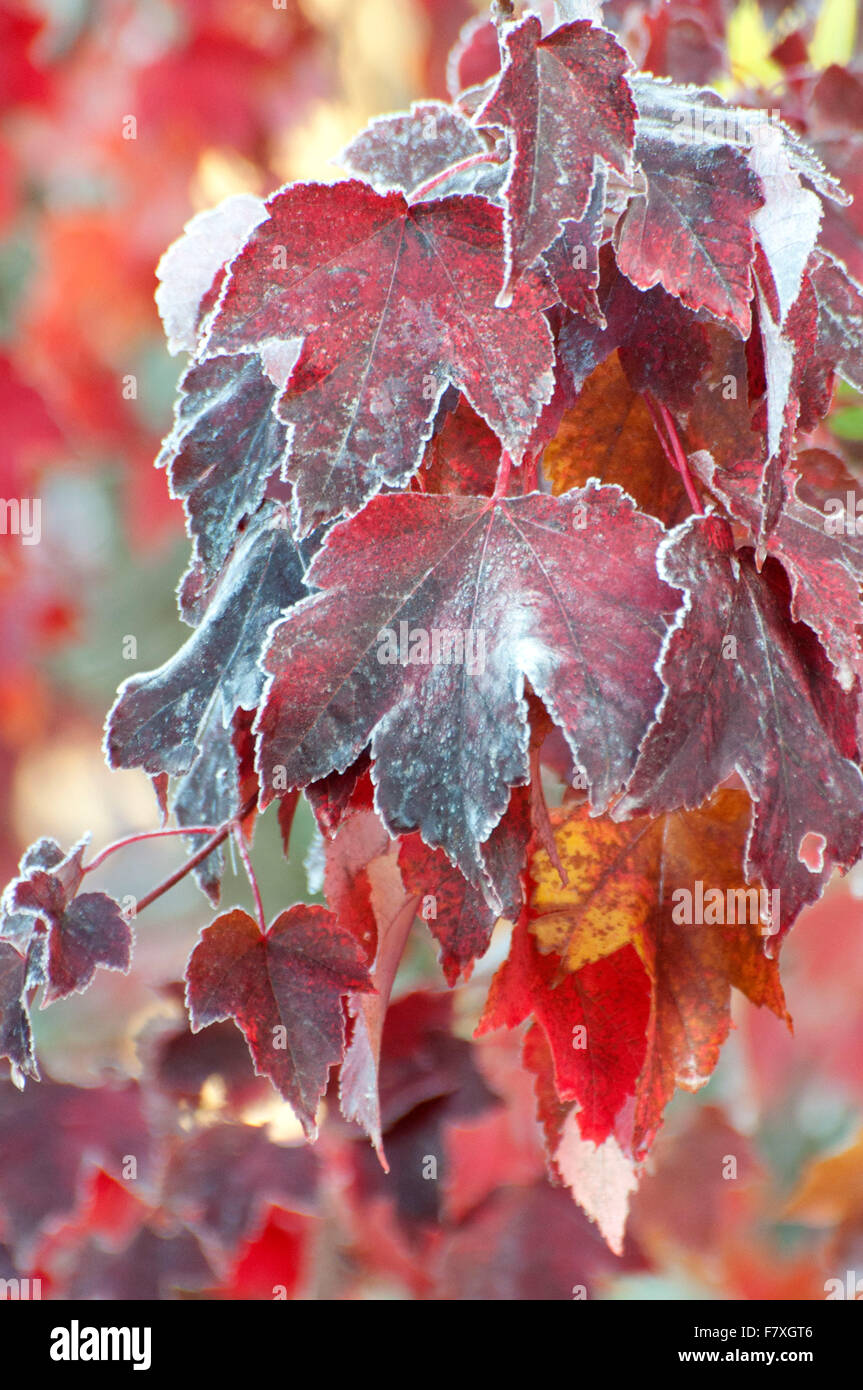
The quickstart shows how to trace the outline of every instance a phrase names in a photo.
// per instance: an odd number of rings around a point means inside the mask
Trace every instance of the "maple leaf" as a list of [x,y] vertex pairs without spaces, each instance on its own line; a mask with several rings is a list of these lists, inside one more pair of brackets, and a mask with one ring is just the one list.
[[[443,853],[424,844],[419,834],[402,838],[399,862],[406,888],[423,899],[423,917],[441,948],[440,962],[448,983],[453,987],[460,977],[469,978],[475,960],[486,953],[499,914],[488,905],[483,894],[471,885]],[[515,787],[512,793],[508,809],[484,846],[485,855],[492,865],[492,878],[502,893],[501,914],[513,920],[519,915],[523,895],[520,878],[531,830],[529,800],[525,788]],[[431,907],[428,915],[424,909],[427,898]]]
[[555,1092],[561,1100],[578,1102],[581,1134],[600,1144],[613,1132],[616,1115],[634,1091],[645,1057],[650,995],[648,975],[630,943],[569,974],[553,989],[561,962],[555,957],[541,955],[528,928],[528,916],[523,914],[514,928],[508,959],[495,975],[476,1035],[501,1027],[514,1028],[532,1015],[544,1032],[552,1058]]
[[863,288],[851,277],[840,263],[819,251],[810,275],[818,305],[818,333],[819,349],[855,389],[863,391]]
[[202,933],[187,965],[187,1000],[193,1032],[220,1020],[233,1019],[246,1037],[258,1074],[269,1076],[281,1094],[294,1108],[308,1137],[315,1137],[315,1114],[331,1068],[343,1058],[345,1035],[342,996],[372,988],[359,946],[349,933],[337,927],[332,914],[323,908],[299,904],[279,914],[266,933],[240,908],[219,915]]
[[608,31],[583,20],[561,26],[543,38],[540,19],[529,13],[504,39],[506,62],[492,95],[475,117],[478,123],[503,126],[513,131],[515,153],[505,191],[508,207],[506,277],[501,302],[508,302],[520,277],[557,238],[565,221],[579,222],[587,210],[599,158],[622,173],[628,172],[634,137],[635,106],[624,74],[631,65],[625,51]]
[[294,506],[303,534],[320,521],[357,510],[385,484],[402,485],[418,467],[440,396],[450,382],[462,390],[516,461],[520,458],[539,410],[551,396],[553,355],[550,334],[541,311],[555,296],[540,277],[524,278],[507,313],[494,306],[502,249],[502,212],[479,197],[448,198],[409,206],[401,192],[382,195],[354,180],[333,185],[290,186],[267,201],[268,220],[257,227],[231,266],[206,339],[206,354],[258,351],[264,342],[305,340],[278,407],[280,418],[295,427],[288,473],[295,485]]
[[78,893],[84,874],[82,860],[89,840],[85,838],[66,855],[55,840],[44,839],[37,842],[21,857],[20,876],[11,883],[4,894],[0,936],[11,936],[26,949],[28,986],[44,982],[43,1008],[56,1000],[88,988],[98,967],[127,972],[131,961],[132,931],[118,903],[105,893]]
[[703,138],[697,129],[688,136],[686,118],[694,113],[691,93],[642,77],[632,85],[638,107],[636,158],[647,185],[644,193],[636,193],[616,231],[616,253],[621,270],[643,291],[659,283],[693,310],[704,308],[735,325],[745,338],[751,327],[752,268],[755,246],[751,217],[765,204],[757,175],[750,167],[744,150]]
[[[263,806],[272,798],[274,786],[300,786],[348,766],[371,740],[377,807],[393,835],[418,828],[427,844],[443,849],[471,883],[485,888],[487,868],[482,848],[507,806],[510,787],[528,781],[527,728],[522,688],[526,677],[566,736],[576,761],[586,773],[594,805],[601,810],[626,778],[661,689],[652,668],[666,627],[662,614],[676,609],[675,593],[655,579],[655,550],[663,529],[616,489],[592,485],[557,499],[534,495],[504,500],[406,495],[376,498],[355,518],[332,530],[306,577],[320,592],[301,604],[275,629],[264,663],[271,673],[256,725]],[[491,892],[490,907],[500,907],[499,893]]]
[[338,162],[350,172],[365,178],[380,192],[399,190],[409,195],[458,163],[484,155],[488,155],[488,163],[480,163],[465,171],[457,171],[435,186],[435,196],[478,192],[490,198],[498,191],[505,176],[504,168],[493,162],[494,154],[474,125],[458,110],[442,102],[413,103],[409,113],[375,118],[362,133],[353,139],[339,157]]
[[[776,961],[765,954],[766,933],[775,928],[758,914],[772,903],[756,890],[746,890],[745,855],[751,806],[745,793],[726,788],[702,808],[621,822],[591,819],[584,807],[554,812],[557,852],[568,879],[563,886],[546,851],[539,850],[533,859],[528,921],[541,951],[549,953],[545,978],[553,978],[561,960],[568,973],[554,995],[571,979],[582,980],[588,1054],[599,1053],[581,1062],[567,1058],[564,1038],[542,1018],[555,1058],[555,1081],[589,1066],[599,1074],[592,1086],[609,1087],[613,1075],[626,1076],[627,1052],[615,1059],[613,1038],[625,1028],[629,1055],[628,1084],[636,1095],[633,1143],[637,1154],[645,1152],[676,1084],[695,1090],[709,1078],[729,1029],[730,987],[739,988],[751,1001],[787,1019]],[[650,1010],[640,1014],[639,993],[623,952],[634,948],[649,979]],[[605,1140],[627,1092],[617,1092],[617,1109],[604,1112],[602,1128],[587,1130],[579,1113],[582,1137]],[[584,1099],[584,1079],[557,1088],[561,1099]],[[704,925],[697,922],[698,883],[702,888]],[[636,1080],[631,1065],[639,1049],[642,1066]],[[607,967],[594,984],[597,963]]]
[[[734,770],[743,777],[755,800],[745,863],[745,873],[781,895],[781,926],[786,931],[804,905],[817,899],[834,864],[848,868],[858,857],[863,837],[863,778],[855,764],[854,701],[834,682],[829,663],[809,629],[791,619],[787,581],[781,568],[770,559],[758,575],[751,551],[735,552],[730,525],[717,517],[697,517],[682,525],[660,546],[658,563],[661,576],[685,589],[687,597],[676,627],[668,634],[660,667],[667,689],[623,800],[614,808],[616,817],[640,811],[656,814],[681,806],[696,807]],[[809,834],[821,837],[823,853],[818,867],[809,867],[799,854]]]
[[[837,679],[846,691],[853,686],[859,669],[860,645],[856,629],[863,621],[859,590],[863,579],[863,538],[847,533],[843,509],[841,530],[830,524],[830,513],[809,505],[798,496],[800,476],[788,469],[784,476],[782,505],[775,523],[765,542],[767,551],[783,563],[791,579],[792,617],[803,621],[817,633],[836,670]],[[728,511],[731,516],[748,528],[753,543],[758,535],[761,517],[760,495],[761,465],[745,461],[720,470],[705,451],[690,455],[690,464]]]
[[267,512],[263,512],[241,538],[217,586],[200,625],[174,657],[154,672],[133,676],[122,685],[106,723],[105,750],[112,767],[141,767],[151,773],[182,774],[190,769],[201,750],[201,735],[210,709],[214,705],[227,725],[238,708],[255,709],[265,679],[257,663],[270,625],[305,593],[301,555],[290,537]]
[[668,463],[645,400],[630,386],[617,353],[613,353],[587,379],[573,407],[564,414],[559,430],[543,454],[543,469],[556,496],[583,485],[593,476],[604,483],[619,485],[635,499],[641,509],[672,527],[692,513],[680,475]]
[[235,358],[218,357],[192,365],[180,382],[175,427],[163,445],[156,466],[167,466],[172,496],[183,499],[189,533],[195,542],[194,557],[202,562],[205,584],[214,581],[233,548],[242,522],[255,513],[263,500],[268,479],[288,458],[287,428],[272,412],[278,389],[263,372],[257,356]]

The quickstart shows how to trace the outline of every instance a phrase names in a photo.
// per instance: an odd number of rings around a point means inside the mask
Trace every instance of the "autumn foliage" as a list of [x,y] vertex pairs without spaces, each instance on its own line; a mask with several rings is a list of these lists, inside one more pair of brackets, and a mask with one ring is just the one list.
[[[39,1067],[40,1012],[130,968],[151,908],[185,873],[127,893],[100,876],[146,832],[104,850],[40,837],[24,853],[1,901],[0,1044],[15,1084],[0,1089],[0,1256],[62,1297],[362,1297],[379,1282],[415,1298],[566,1298],[679,1269],[709,1296],[824,1297],[825,1274],[859,1247],[863,1199],[856,1176],[839,1202],[830,1173],[859,1173],[859,1077],[846,1055],[861,1039],[860,1007],[835,1000],[844,948],[859,961],[860,912],[837,882],[863,856],[862,543],[856,508],[859,444],[836,424],[863,384],[863,231],[856,202],[863,108],[857,55],[818,71],[812,22],[774,34],[753,74],[733,69],[741,19],[730,5],[551,3],[472,17],[458,3],[439,7],[457,45],[447,62],[428,44],[423,97],[352,136],[331,179],[276,178],[274,132],[298,124],[332,78],[332,38],[301,4],[251,19],[228,3],[183,6],[184,34],[127,76],[122,101],[148,135],[120,213],[60,215],[41,229],[47,270],[18,312],[18,363],[4,359],[0,382],[13,423],[0,463],[6,494],[23,498],[61,442],[124,456],[130,534],[185,526],[192,551],[176,594],[184,635],[162,664],[135,660],[104,723],[108,765],[148,776],[155,794],[152,832],[181,841],[211,913],[199,912],[183,977],[154,981],[160,1007],[135,1036],[135,1073],[74,1086]],[[800,1085],[779,958],[790,952],[843,1037],[830,1068],[849,1109],[829,1138],[846,1144],[800,1177],[806,1142],[777,1187],[743,1114],[758,1110],[769,1149],[771,1104]],[[38,25],[9,5],[9,106],[50,110],[9,147],[9,218],[15,222],[20,170],[103,61],[105,35],[86,34],[77,57],[39,65]],[[59,557],[38,565],[4,535],[1,578],[12,660],[37,689],[35,645],[72,641],[78,619]],[[153,290],[171,355],[184,355],[172,422],[159,446],[151,420],[117,405],[124,364],[146,360]],[[260,176],[189,218],[184,188],[209,145],[230,149]],[[289,866],[304,856],[309,888],[265,907],[255,863],[270,822]],[[746,1103],[668,1106],[709,1083],[734,1026]],[[776,1263],[781,1221],[830,1227],[820,1246]],[[122,167],[120,126],[90,149],[94,169]],[[160,198],[127,236],[161,159],[168,170]],[[25,718],[7,671],[0,692],[10,731]],[[233,855],[250,884],[242,907],[226,878]],[[814,1006],[801,1027],[812,1042],[824,1024]]]

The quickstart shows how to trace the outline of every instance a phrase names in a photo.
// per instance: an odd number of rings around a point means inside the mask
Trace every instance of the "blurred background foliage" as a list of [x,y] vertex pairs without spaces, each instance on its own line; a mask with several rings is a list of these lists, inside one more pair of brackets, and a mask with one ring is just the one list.
[[[131,975],[102,972],[90,992],[34,1015],[45,1086],[0,1090],[0,1272],[41,1272],[49,1289],[98,1297],[160,1297],[178,1287],[222,1297],[269,1296],[274,1282],[300,1297],[566,1297],[583,1281],[593,1297],[824,1297],[824,1279],[863,1268],[863,871],[856,871],[799,921],[784,954],[784,979],[797,1037],[747,1007],[707,1089],[675,1100],[633,1218],[624,1260],[611,1257],[566,1194],[545,1184],[530,1081],[518,1069],[518,1039],[488,1037],[454,1062],[451,1048],[469,1038],[507,939],[503,931],[471,980],[420,1024],[390,1031],[394,1070],[420,1058],[434,1081],[418,1108],[393,1111],[390,1180],[378,1173],[365,1141],[339,1122],[308,1159],[291,1113],[237,1061],[235,1029],[223,1024],[201,1043],[186,1032],[175,986],[208,907],[190,879],[156,904],[139,927]],[[337,179],[336,154],[370,117],[424,96],[446,96],[446,57],[463,24],[485,5],[456,0],[0,0],[0,496],[43,498],[43,543],[34,547],[0,536],[0,880],[7,881],[25,844],[47,834],[69,847],[89,828],[97,846],[157,824],[155,797],[142,773],[107,773],[99,748],[101,724],[119,681],[170,656],[183,636],[173,593],[188,556],[180,509],[151,463],[170,421],[179,363],[167,355],[153,299],[156,262],[191,214],[243,189],[263,194],[288,179]],[[814,80],[837,64],[863,80],[858,7],[850,0],[788,5],[750,0],[664,7],[612,0],[605,12],[637,60],[681,80],[706,81],[805,123]],[[123,1183],[97,1119],[75,1109],[75,1099],[131,1080],[150,1087],[141,1105],[167,1147],[158,1179]],[[311,816],[302,802],[286,862],[272,812],[260,821],[254,855],[268,912],[316,894]],[[100,885],[117,896],[142,894],[180,862],[178,841],[150,842],[107,862]],[[812,439],[863,465],[863,400],[843,386],[828,424]],[[448,1154],[447,1178],[435,1200],[397,1161],[435,1142]],[[430,945],[417,941],[400,989],[444,987]],[[848,134],[825,123],[817,131],[827,163],[832,141],[849,168]],[[249,903],[245,879],[228,869],[222,901]],[[720,1179],[725,1156],[739,1159],[739,1181]],[[127,1112],[111,1121],[122,1146]],[[136,638],[137,660],[123,660],[128,637]]]

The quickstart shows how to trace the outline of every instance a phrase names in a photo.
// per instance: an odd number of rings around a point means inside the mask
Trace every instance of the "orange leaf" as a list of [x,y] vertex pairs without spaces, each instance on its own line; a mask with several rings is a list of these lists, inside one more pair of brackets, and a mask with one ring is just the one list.
[[647,971],[651,989],[646,1058],[637,1086],[633,1136],[635,1154],[646,1152],[676,1085],[695,1090],[709,1078],[730,1027],[731,986],[788,1021],[777,962],[765,955],[766,929],[758,914],[767,903],[758,889],[744,882],[743,859],[750,818],[749,796],[735,789],[722,789],[702,808],[616,823],[607,818],[591,818],[585,806],[553,813],[558,853],[569,878],[565,888],[545,851],[538,851],[532,862],[529,922],[540,951],[561,957],[561,970],[576,972],[632,943]]
[[640,508],[658,517],[670,527],[691,513],[680,477],[666,459],[643,398],[631,388],[615,351],[587,379],[575,405],[566,413],[557,434],[544,453],[543,466],[556,495],[585,484],[590,477],[599,477],[604,483],[619,484],[637,501]]

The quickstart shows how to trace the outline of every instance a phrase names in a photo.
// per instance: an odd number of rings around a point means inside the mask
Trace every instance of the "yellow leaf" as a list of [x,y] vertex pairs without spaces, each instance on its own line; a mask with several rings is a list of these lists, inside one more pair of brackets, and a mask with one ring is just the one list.
[[853,57],[855,45],[857,21],[857,0],[823,0],[815,26],[813,37],[809,47],[809,58],[814,68],[822,69],[834,64],[847,65]]
[[743,85],[771,88],[783,80],[782,68],[769,56],[776,42],[766,26],[762,12],[756,0],[741,0],[728,21],[727,36],[729,58],[734,78]]
[[589,375],[574,406],[565,414],[555,438],[547,446],[542,463],[555,495],[585,484],[590,476],[623,487],[640,506],[670,526],[682,520],[690,510],[680,478],[666,459],[644,400],[629,384],[615,351]]

